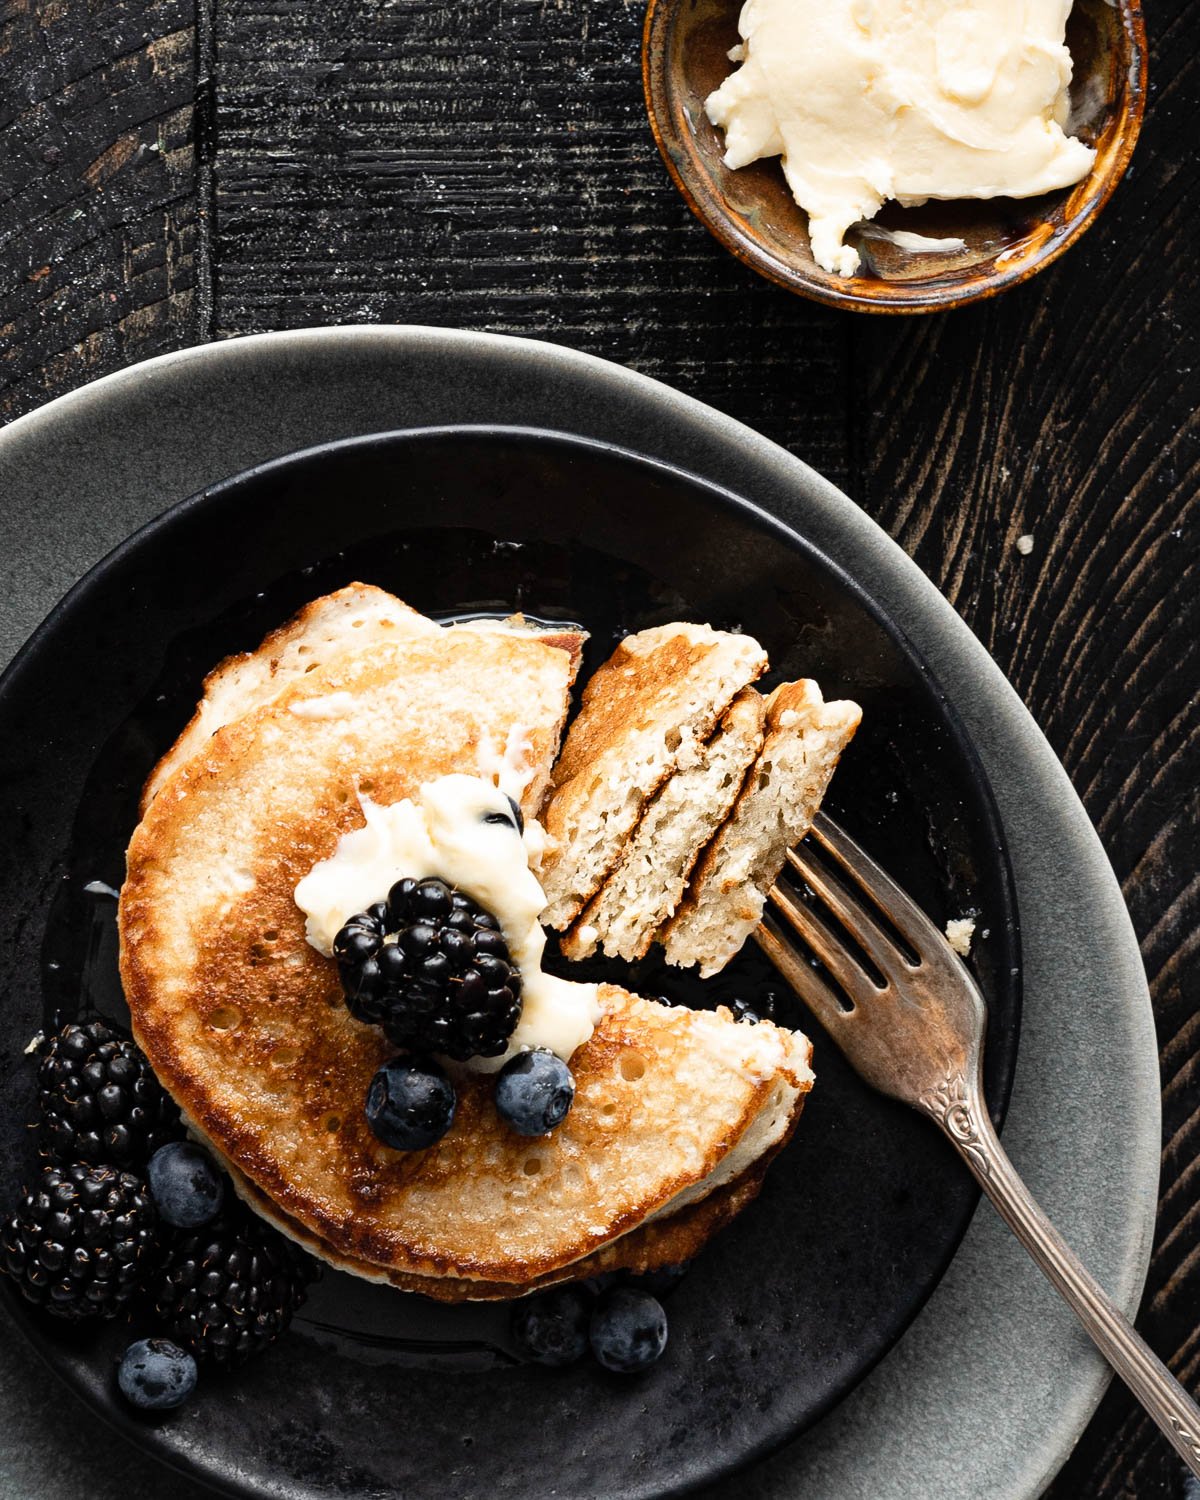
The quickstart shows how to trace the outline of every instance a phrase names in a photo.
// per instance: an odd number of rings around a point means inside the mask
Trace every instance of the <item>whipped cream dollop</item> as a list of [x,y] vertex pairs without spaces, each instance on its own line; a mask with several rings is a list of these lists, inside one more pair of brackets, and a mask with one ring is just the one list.
[[574,1051],[590,1038],[600,1017],[597,986],[567,981],[541,971],[546,938],[538,918],[547,901],[534,869],[539,865],[546,835],[536,820],[526,819],[523,833],[518,832],[508,796],[491,781],[455,773],[422,785],[416,798],[384,806],[360,795],[364,826],[342,835],[332,856],[317,863],[295,888],[295,901],[305,914],[307,940],[321,953],[330,957],[335,936],[348,918],[382,899],[398,879],[437,876],[471,897],[496,917],[522,979],[522,1015],[506,1052],[499,1057],[473,1059],[470,1065],[481,1071],[496,1071],[512,1054],[525,1048],[548,1048],[568,1062]]
[[791,193],[809,215],[812,252],[819,265],[833,273],[852,276],[861,264],[858,252],[842,242],[852,224],[872,217],[889,198],[909,207],[931,199],[1027,197],[1072,185],[1089,172],[1095,152],[1066,133],[1072,65],[1064,36],[1072,0],[746,0],[738,24],[743,41],[729,56],[741,65],[705,102],[710,120],[725,131],[726,164],[734,169],[779,154]]

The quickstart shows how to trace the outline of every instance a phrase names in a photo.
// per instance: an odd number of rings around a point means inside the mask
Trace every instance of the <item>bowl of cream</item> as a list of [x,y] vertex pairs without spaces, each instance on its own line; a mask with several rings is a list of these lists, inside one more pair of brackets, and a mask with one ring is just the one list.
[[1144,105],[1146,41],[1139,0],[796,0],[650,0],[644,33],[643,74],[651,125],[669,172],[700,221],[737,257],[782,287],[834,305],[878,312],[930,312],[988,296],[1028,278],[1066,250],[1096,218],[1130,160]]

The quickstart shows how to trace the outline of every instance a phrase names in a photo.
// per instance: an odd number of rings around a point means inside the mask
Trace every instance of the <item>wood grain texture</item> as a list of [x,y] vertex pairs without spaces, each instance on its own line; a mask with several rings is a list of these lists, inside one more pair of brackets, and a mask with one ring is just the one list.
[[834,480],[846,480],[846,328],[834,314],[778,293],[726,256],[691,217],[666,177],[646,123],[640,80],[641,6],[616,0],[491,0],[477,4],[405,0],[366,11],[352,0],[332,0],[318,10],[281,0],[222,0],[217,29],[216,317],[223,332],[356,321],[408,321],[546,337],[613,359],[663,379],[791,442]]
[[[1198,602],[1200,284],[1190,247],[1200,187],[1194,140],[1199,17],[1175,0],[1150,7],[1153,93],[1134,168],[1097,227],[1062,262],[1026,286],[980,307],[904,325],[859,321],[854,339],[852,463],[859,500],[905,546],[979,634],[1044,728],[1093,817],[1120,880],[1142,945],[1162,1048],[1164,1147],[1160,1216],[1140,1330],[1195,1394],[1200,1390],[1200,985],[1197,981],[1200,821],[1200,609]],[[1188,1495],[1183,1467],[1120,1386],[1113,1389],[1051,1494],[1054,1500],[1137,1500]],[[1023,534],[1034,539],[1028,556],[1015,547]]]
[[[1163,1051],[1164,1143],[1161,1212],[1141,1328],[1195,1392],[1200,1382],[1200,998],[1196,979],[1200,900],[1197,515],[1200,282],[1194,249],[1200,183],[1195,142],[1200,13],[1182,0],[1149,0],[1152,96],[1133,171],[1096,227],[1056,268],[995,302],[937,318],[890,321],[843,316],[780,293],[732,261],[687,214],[657,157],[643,113],[638,62],[642,7],[624,0],[478,0],[474,3],[246,0],[67,0],[0,0],[0,421],[113,367],[203,337],[336,322],[416,321],[547,337],[638,367],[746,421],[838,481],[910,551],[984,640],[1051,738],[1096,822],[1122,883],[1143,946]],[[1113,1389],[1051,1494],[1053,1500],[1186,1500],[1184,1472],[1121,1388]]]
[[192,133],[193,15],[187,0],[0,0],[0,361],[0,420],[5,420],[107,371],[191,341],[192,334],[194,214]]

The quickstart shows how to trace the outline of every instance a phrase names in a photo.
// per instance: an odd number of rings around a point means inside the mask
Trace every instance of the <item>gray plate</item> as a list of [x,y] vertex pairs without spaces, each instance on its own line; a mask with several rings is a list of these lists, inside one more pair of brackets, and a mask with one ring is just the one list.
[[[528,341],[410,328],[349,328],[264,336],[174,354],[97,383],[15,423],[0,434],[0,489],[8,579],[0,612],[0,661],[6,661],[61,594],[100,556],[171,501],[256,462],[326,439],[393,427],[451,422],[529,424],[575,431],[682,464],[774,510],[858,579],[923,650],[982,752],[1004,822],[1022,912],[1026,994],[1021,1055],[1005,1139],[1014,1159],[1063,1231],[1122,1305],[1132,1312],[1144,1279],[1154,1219],[1159,1144],[1159,1085],[1152,1017],[1136,943],[1111,870],[1058,761],[982,647],[906,556],[847,499],[799,462],[747,429],[651,381],[585,356]],[[740,1496],[871,1496],[876,1500],[969,1494],[981,1500],[1036,1496],[1059,1467],[1102,1393],[1107,1373],[1087,1342],[985,1206],[939,1290],[900,1344],[854,1394],[789,1450],[733,1484]],[[83,1474],[96,1500],[159,1493],[163,1473],[112,1437],[99,1459],[81,1412],[77,1439],[20,1344],[0,1353],[0,1487],[5,1495],[78,1496]],[[50,1441],[56,1445],[53,1473],[44,1464]]]

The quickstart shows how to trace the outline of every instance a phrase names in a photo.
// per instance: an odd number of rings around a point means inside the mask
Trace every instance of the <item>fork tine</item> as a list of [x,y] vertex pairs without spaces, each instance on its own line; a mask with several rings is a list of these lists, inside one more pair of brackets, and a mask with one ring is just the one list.
[[778,930],[771,917],[765,915],[752,935],[769,960],[827,1030],[834,1033],[838,1025],[845,1022],[849,1013],[845,1011],[829,987]]
[[835,878],[816,860],[803,844],[788,851],[788,862],[847,929],[885,976],[895,979],[897,963],[909,969],[907,957],[881,927],[877,914],[857,899],[842,881]]
[[[866,991],[878,992],[880,988],[874,977],[864,970],[852,953],[824,920],[811,908],[796,899],[783,887],[776,885],[770,889],[769,897],[776,914],[784,919],[813,950],[845,992],[852,997]],[[835,902],[829,902],[836,915],[842,915]],[[870,952],[868,944],[862,945]]]
[[946,945],[946,938],[907,893],[878,866],[864,852],[845,832],[822,813],[818,813],[810,831],[836,862],[887,915],[888,919],[918,954],[928,950],[932,941],[937,951]]

